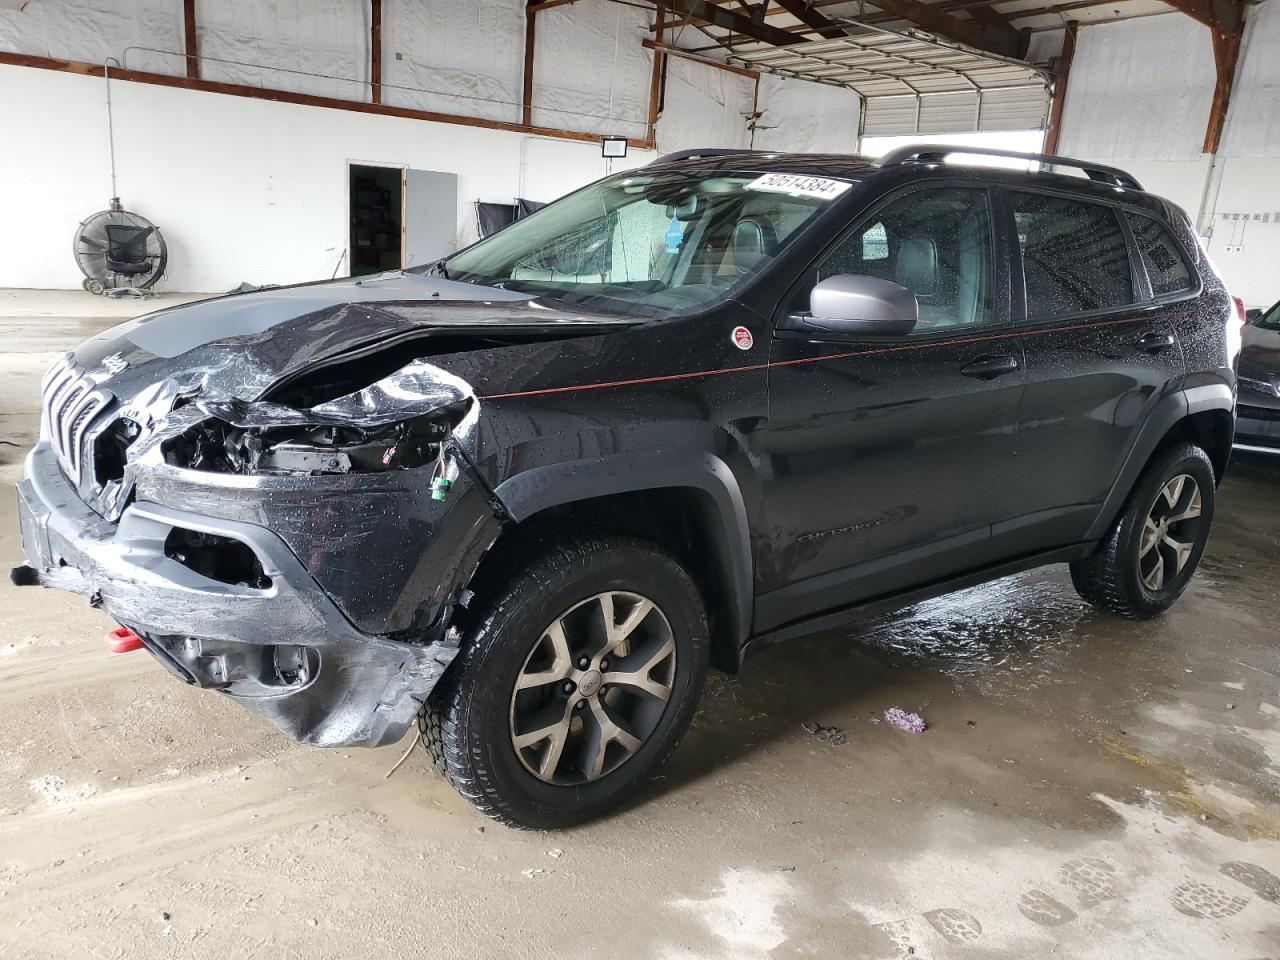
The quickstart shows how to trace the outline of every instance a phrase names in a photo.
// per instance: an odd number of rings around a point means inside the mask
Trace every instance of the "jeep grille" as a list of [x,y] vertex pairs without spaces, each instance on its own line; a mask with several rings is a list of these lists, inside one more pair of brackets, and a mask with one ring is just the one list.
[[86,432],[98,415],[104,411],[114,398],[111,393],[102,388],[99,382],[73,363],[68,355],[56,362],[46,374],[42,384],[42,399],[45,428],[48,440],[68,477],[76,484],[80,484]]

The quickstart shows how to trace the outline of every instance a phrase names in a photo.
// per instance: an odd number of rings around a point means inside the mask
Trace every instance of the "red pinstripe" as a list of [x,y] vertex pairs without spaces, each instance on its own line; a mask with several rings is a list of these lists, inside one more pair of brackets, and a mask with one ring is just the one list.
[[642,385],[763,370],[773,368],[846,359],[856,357],[927,349],[1006,339],[1017,336],[1037,336],[1086,328],[1091,329],[1139,322],[1146,318],[1138,317],[1041,329],[1021,330],[1010,330],[1000,333],[972,337],[843,352],[813,357],[752,364],[742,366],[595,383],[528,390],[480,396],[481,400],[493,400],[530,397],[573,392]]

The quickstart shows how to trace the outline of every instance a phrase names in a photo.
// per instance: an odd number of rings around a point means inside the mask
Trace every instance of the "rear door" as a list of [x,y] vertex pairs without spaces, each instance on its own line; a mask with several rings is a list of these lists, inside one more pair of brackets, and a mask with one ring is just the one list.
[[1004,485],[991,542],[991,559],[1013,557],[1083,540],[1152,407],[1182,372],[1182,351],[1164,298],[1155,299],[1127,215],[1120,207],[1061,193],[1009,189],[1006,201],[1022,267],[1015,272],[1014,312],[1022,316],[1020,326],[1027,367],[1027,382],[1021,405],[1013,471]]
[[918,187],[891,197],[863,218],[807,271],[779,312],[804,312],[814,282],[837,273],[871,275],[899,283],[916,293],[921,320],[910,335],[872,339],[779,329],[772,344],[769,374],[770,408],[763,496],[769,543],[759,570],[757,629],[933,581],[979,565],[1010,449],[1024,374],[1018,334],[1008,325],[1008,271],[994,265],[1007,262],[1006,239],[996,231],[988,188],[947,184]]

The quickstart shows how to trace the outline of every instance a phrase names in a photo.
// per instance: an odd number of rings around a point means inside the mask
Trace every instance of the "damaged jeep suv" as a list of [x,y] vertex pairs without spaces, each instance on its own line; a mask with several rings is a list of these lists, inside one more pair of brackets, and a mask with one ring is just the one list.
[[598,182],[427,268],[242,294],[159,311],[94,337],[56,363],[43,381],[43,427],[18,490],[26,565],[13,579],[80,592],[102,607],[179,679],[227,694],[295,739],[318,746],[391,744],[415,724],[443,774],[484,813],[509,823],[543,828],[587,819],[625,801],[662,764],[691,720],[708,665],[736,671],[751,641],[783,639],[1039,565],[1066,561],[1084,599],[1126,617],[1152,617],[1175,602],[1199,563],[1232,440],[1241,311],[1202,252],[1185,214],[1114,169],[1058,158],[1021,156],[1040,172],[947,163],[947,147],[911,147],[880,159],[692,150]]

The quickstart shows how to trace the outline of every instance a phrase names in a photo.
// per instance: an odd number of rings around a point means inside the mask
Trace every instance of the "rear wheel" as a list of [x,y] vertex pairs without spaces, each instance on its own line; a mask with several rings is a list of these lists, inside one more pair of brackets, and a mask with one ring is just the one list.
[[1089,557],[1071,564],[1071,576],[1078,593],[1093,605],[1132,619],[1143,619],[1158,615],[1172,605],[1185,589],[1203,554],[1212,518],[1215,494],[1215,477],[1210,459],[1200,447],[1181,443],[1162,452],[1149,464],[1105,539]]
[[425,741],[437,766],[463,795],[490,817],[515,826],[542,828],[565,826],[597,816],[629,799],[669,755],[692,717],[706,672],[709,648],[705,613],[699,592],[683,568],[657,546],[630,537],[582,535],[541,553],[496,591],[465,637],[463,649],[427,703],[420,721]]

